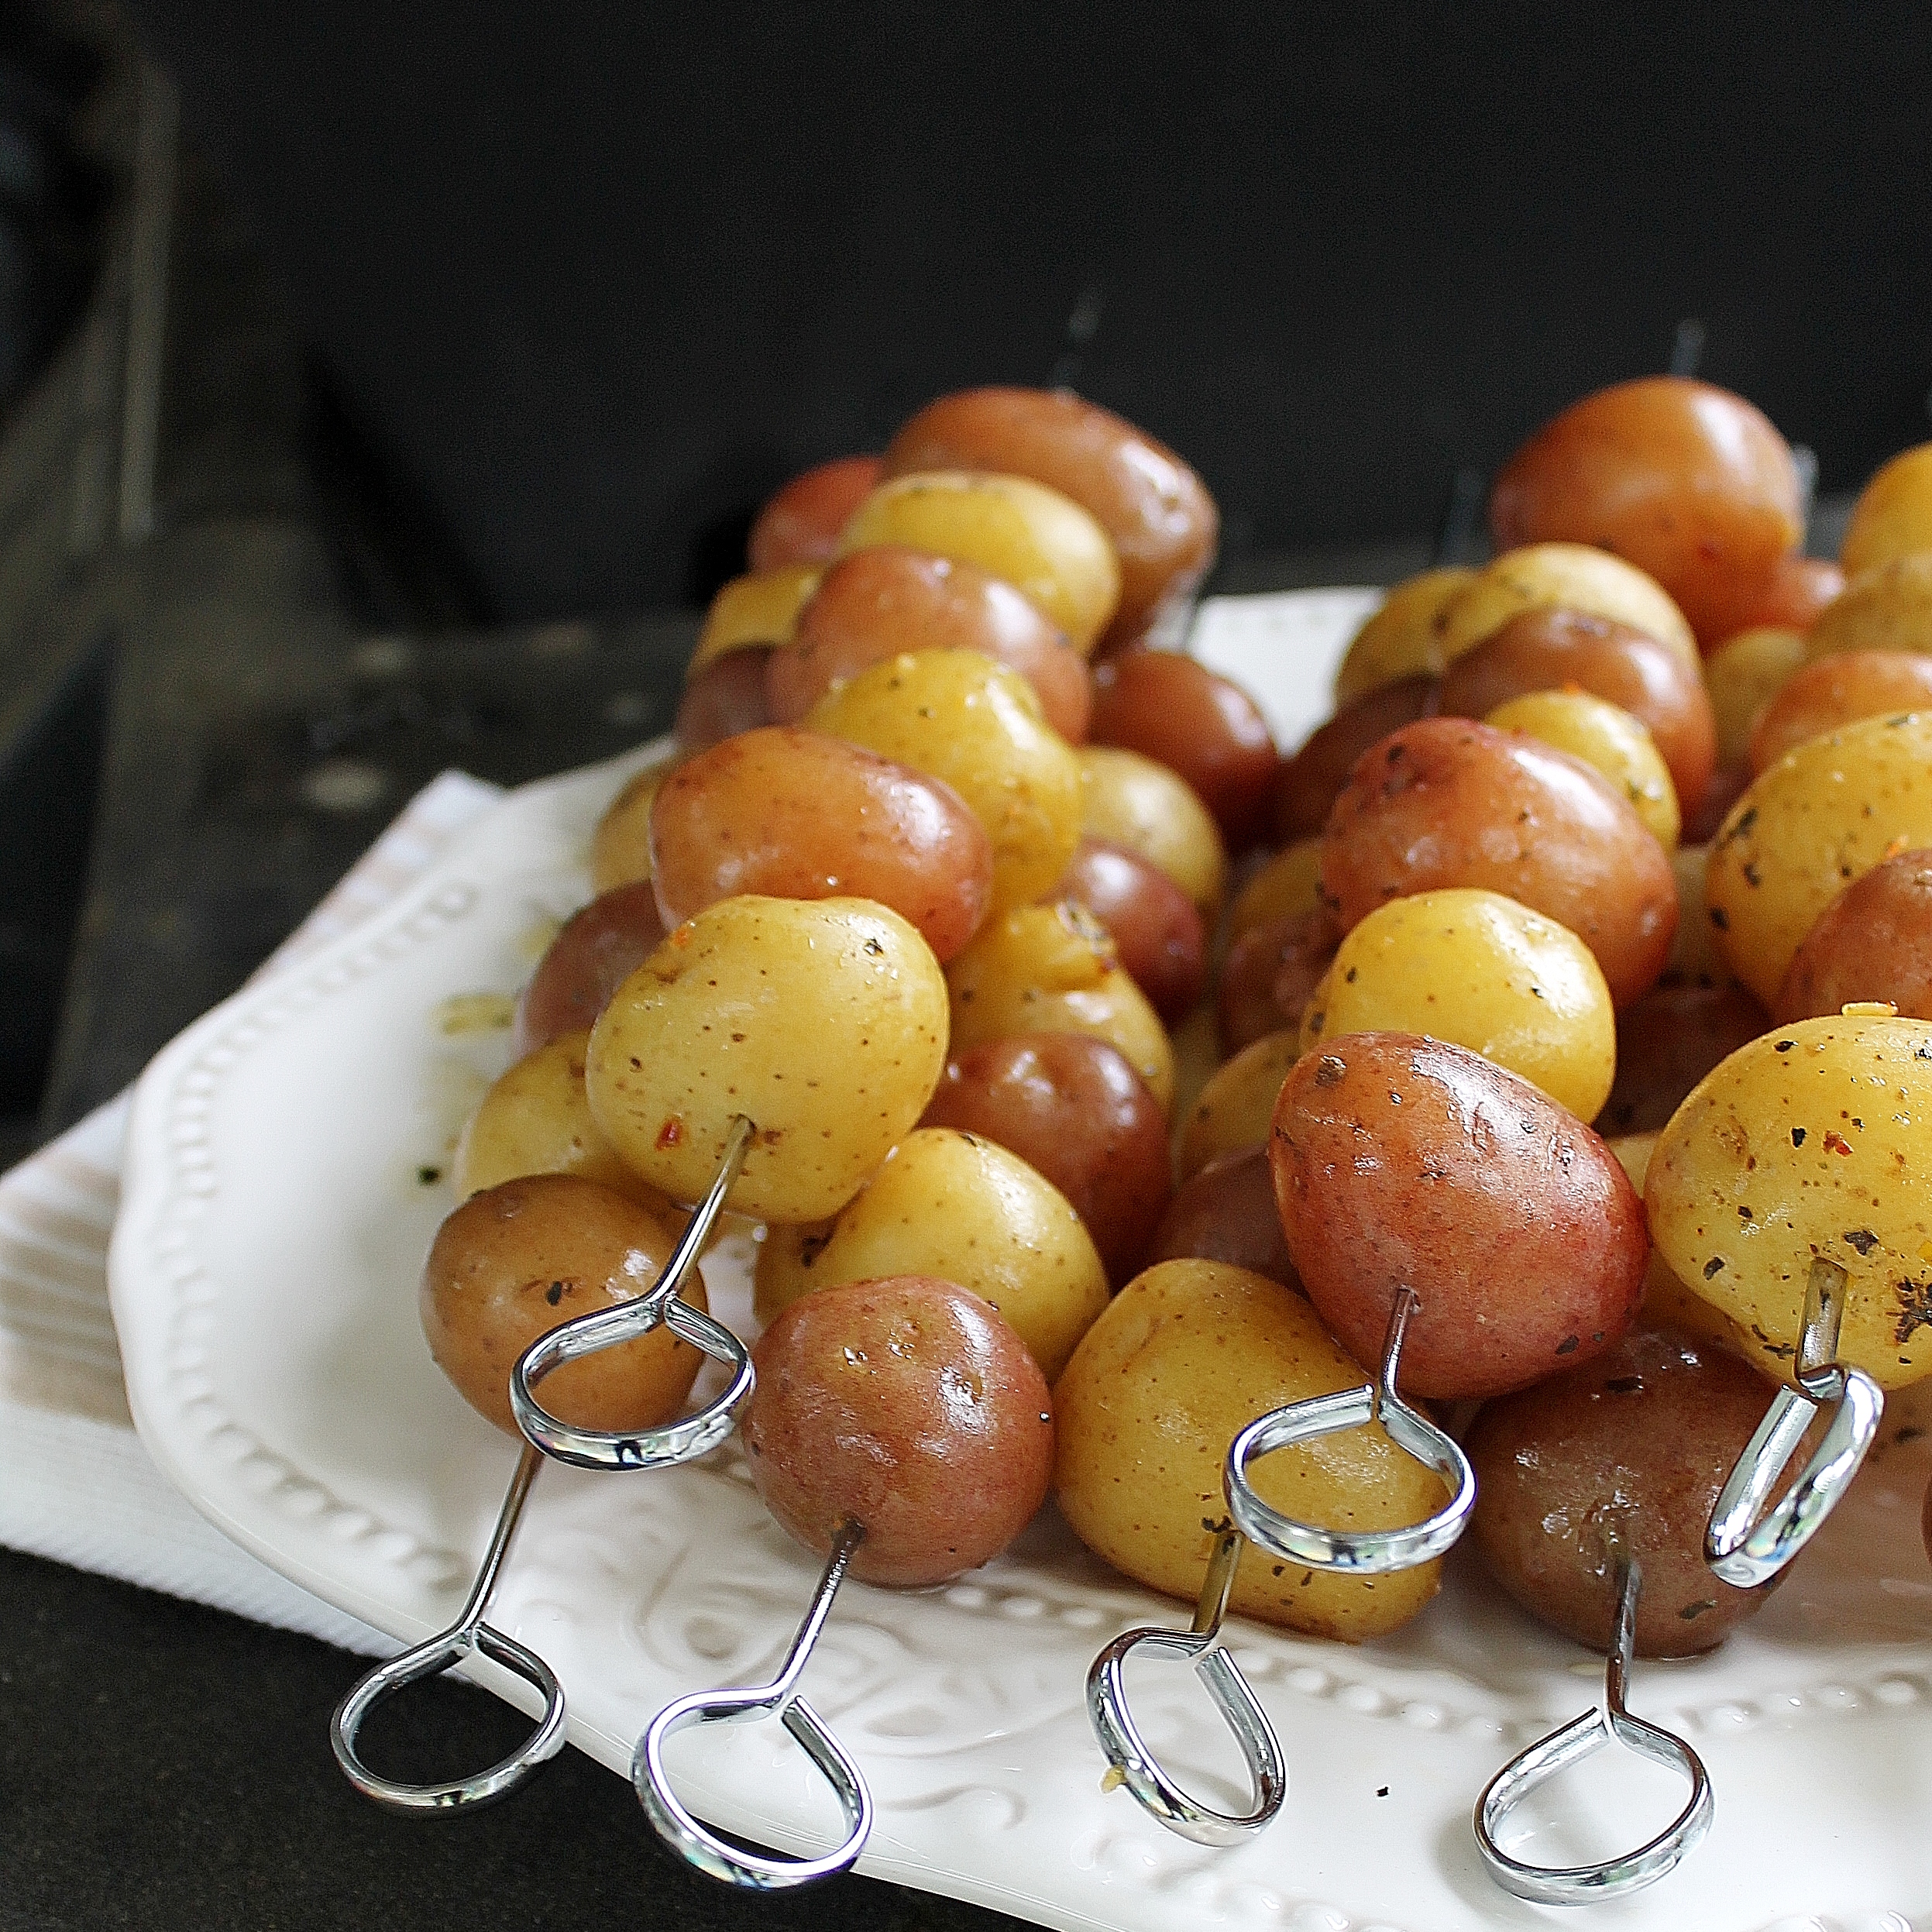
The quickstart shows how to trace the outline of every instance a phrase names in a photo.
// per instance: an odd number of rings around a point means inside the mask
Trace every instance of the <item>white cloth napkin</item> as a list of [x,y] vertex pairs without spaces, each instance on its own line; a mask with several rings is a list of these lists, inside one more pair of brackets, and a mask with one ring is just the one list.
[[[105,1260],[115,1213],[129,1099],[121,1095],[0,1177],[0,1544],[318,1637],[368,1655],[388,1655],[397,1648],[391,1639],[297,1588],[229,1541],[196,1513],[156,1470],[132,1430],[108,1305]],[[452,771],[428,785],[261,970],[264,975],[334,939],[390,900],[502,796],[500,787]]]

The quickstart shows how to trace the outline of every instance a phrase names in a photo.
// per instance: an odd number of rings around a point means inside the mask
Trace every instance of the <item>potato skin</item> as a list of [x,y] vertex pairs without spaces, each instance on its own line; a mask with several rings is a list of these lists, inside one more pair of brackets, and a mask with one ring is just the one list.
[[1932,442],[1908,449],[1890,459],[1868,480],[1855,503],[1841,547],[1840,562],[1847,574],[1856,576],[1918,552],[1932,550]]
[[748,564],[751,573],[764,573],[790,565],[820,565],[830,561],[845,521],[881,479],[882,458],[858,454],[819,464],[791,478],[761,507],[748,537]]
[[1337,711],[1380,686],[1418,674],[1432,677],[1442,672],[1446,662],[1435,621],[1453,596],[1474,578],[1476,572],[1464,566],[1433,569],[1393,586],[1381,604],[1366,619],[1350,642],[1335,679],[1334,696]]
[[1463,1049],[1414,1034],[1370,1033],[1350,1036],[1303,1057],[1289,1072],[1277,1102],[1269,1143],[1280,1211],[1293,1259],[1313,1304],[1358,1360],[1378,1360],[1396,1290],[1411,1287],[1421,1302],[1410,1322],[1398,1380],[1405,1393],[1449,1399],[1501,1394],[1600,1353],[1628,1328],[1642,1300],[1648,1250],[1642,1206],[1614,1154],[1597,1135],[1523,1080]]
[[518,999],[514,1033],[520,1057],[566,1033],[588,1030],[617,985],[661,943],[667,933],[651,881],[645,878],[601,893],[573,914],[554,938]]
[[1881,862],[1896,839],[1914,848],[1932,844],[1932,710],[1868,719],[1804,742],[1765,770],[1740,796],[1712,843],[1706,872],[1707,907],[1718,951],[1733,972],[1768,1008],[1772,1005],[1799,944],[1840,890]]
[[741,1425],[754,1484],[780,1525],[806,1548],[825,1556],[845,1519],[856,1517],[866,1530],[851,1572],[865,1581],[899,1588],[933,1585],[990,1560],[1026,1525],[1046,1497],[1054,1463],[1054,1422],[1047,1383],[1018,1337],[983,1301],[952,1283],[930,1277],[903,1276],[829,1288],[791,1305],[768,1328],[752,1350],[757,1384]]
[[901,916],[872,902],[838,898],[810,902],[744,896],[720,902],[677,929],[617,991],[592,1031],[586,1079],[593,1116],[627,1166],[676,1199],[699,1199],[717,1175],[734,1116],[748,1115],[758,1129],[729,1202],[739,1212],[781,1222],[822,1219],[841,1208],[923,1109],[944,1064],[947,1030],[945,978],[929,947]]
[[[1197,1599],[1215,1530],[1228,1520],[1221,1475],[1229,1442],[1248,1422],[1288,1401],[1362,1385],[1367,1375],[1336,1342],[1303,1298],[1266,1277],[1215,1261],[1182,1258],[1151,1267],[1126,1287],[1088,1332],[1055,1390],[1059,1442],[1054,1485],[1067,1520],[1091,1549],[1131,1576],[1191,1604]],[[1398,1451],[1380,1430],[1364,1428],[1263,1458],[1253,1468],[1254,1486],[1265,1501],[1299,1518],[1339,1527],[1385,1528],[1422,1520],[1443,1504],[1440,1480]],[[1342,1641],[1362,1642],[1394,1629],[1421,1609],[1439,1587],[1439,1562],[1377,1578],[1355,1578],[1308,1569],[1247,1551],[1230,1600],[1235,1612]]]
[[681,765],[666,776],[652,803],[650,825],[652,877],[665,932],[719,899],[747,894],[806,899],[835,896],[875,899],[911,922],[943,963],[965,945],[985,917],[992,896],[992,851],[985,828],[951,786],[857,744],[794,727],[768,727],[734,737]]
[[[473,1407],[503,1431],[517,1435],[508,1399],[509,1377],[518,1358],[538,1338],[567,1320],[648,1293],[682,1233],[682,1217],[663,1215],[588,1179],[555,1174],[511,1180],[472,1196],[442,1222],[426,1260],[419,1289],[419,1312],[432,1356]],[[636,1340],[562,1366],[543,1383],[544,1404],[578,1426],[621,1431],[655,1426],[678,1414],[703,1360],[699,1351],[662,1327]],[[693,1270],[679,1296],[700,1311],[708,1308],[702,1275]]]
[[888,473],[965,468],[1019,474],[1050,486],[1083,506],[1106,531],[1119,557],[1120,604],[1109,637],[1138,635],[1161,604],[1190,592],[1215,560],[1219,519],[1214,501],[1196,473],[1174,452],[1126,420],[1066,390],[995,387],[958,392],[929,403],[899,430],[886,452]]
[[1652,576],[1672,597],[1707,645],[1731,634],[1725,626],[1762,594],[1779,558],[1800,545],[1803,530],[1798,478],[1788,445],[1763,413],[1736,394],[1700,381],[1664,375],[1617,384],[1581,399],[1545,423],[1509,460],[1492,486],[1490,530],[1498,548],[1557,538],[1590,544],[1625,558]]
[[1781,986],[1775,1011],[1781,1022],[1837,1014],[1846,1004],[1860,1002],[1889,1002],[1905,1016],[1932,1021],[1932,849],[1906,851],[1882,862],[1841,892],[1820,916],[1796,952]]
[[1721,1063],[1689,1096],[1660,1136],[1648,1168],[1645,1198],[1652,1236],[1672,1271],[1735,1324],[1761,1371],[1779,1380],[1790,1377],[1812,1258],[1824,1256],[1849,1274],[1839,1357],[1870,1373],[1884,1388],[1902,1387],[1932,1372],[1932,1022],[1852,1014],[1776,1026]]
[[1601,1534],[1608,1521],[1642,1566],[1635,1649],[1645,1657],[1683,1656],[1710,1650],[1765,1604],[1767,1590],[1738,1589],[1714,1578],[1703,1558],[1703,1535],[1720,1491],[1765,1412],[1770,1393],[1762,1380],[1737,1357],[1687,1335],[1648,1329],[1634,1331],[1597,1360],[1484,1406],[1465,1442],[1478,1482],[1471,1534],[1498,1582],[1531,1614],[1583,1645],[1607,1651],[1614,1630],[1614,1583]]
[[1347,929],[1390,899],[1443,887],[1480,887],[1501,894],[1569,929],[1592,951],[1618,1007],[1628,1004],[1656,981],[1669,957],[1679,907],[1669,858],[1624,799],[1582,762],[1534,740],[1465,719],[1426,718],[1393,733],[1360,758],[1329,817],[1322,855],[1323,896]]
[[1083,837],[1065,875],[1050,897],[1054,901],[1070,899],[1086,907],[1113,939],[1121,964],[1165,1023],[1171,1026],[1194,1009],[1206,983],[1208,939],[1201,915],[1174,881],[1142,855],[1100,839]]
[[1761,773],[1783,755],[1813,737],[1870,717],[1932,709],[1932,655],[1913,651],[1846,651],[1813,661],[1793,672],[1763,707],[1752,731],[1748,756],[1754,775]]
[[1806,652],[1810,660],[1853,650],[1898,650],[1932,652],[1932,549],[1903,555],[1851,577],[1842,593],[1818,617],[1807,636]]

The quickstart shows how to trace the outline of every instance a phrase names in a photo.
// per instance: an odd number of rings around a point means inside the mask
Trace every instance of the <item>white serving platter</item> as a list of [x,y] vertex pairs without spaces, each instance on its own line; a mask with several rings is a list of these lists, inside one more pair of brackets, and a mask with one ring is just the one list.
[[[157,1463],[233,1539],[311,1591],[405,1641],[442,1628],[459,1605],[517,1455],[442,1380],[420,1337],[414,1288],[423,1253],[450,1198],[439,1179],[457,1123],[508,1054],[503,1031],[465,1028],[463,995],[514,992],[546,926],[589,894],[583,860],[596,816],[636,758],[528,787],[505,799],[394,906],[336,944],[213,1011],[156,1057],[137,1091],[110,1283],[135,1420]],[[1188,1614],[1127,1583],[1083,1550],[1050,1508],[1006,1557],[954,1586],[904,1595],[848,1584],[806,1677],[807,1694],[865,1769],[879,1812],[861,1871],[1054,1926],[1146,1932],[1456,1932],[1549,1923],[1490,1883],[1470,1834],[1473,1800],[1504,1758],[1595,1697],[1600,1662],[1531,1624],[1459,1552],[1442,1597],[1396,1638],[1354,1649],[1243,1625],[1234,1645],[1281,1732],[1291,1778],[1283,1817],[1240,1850],[1207,1851],[1168,1834],[1102,1780],[1081,1693],[1092,1653],[1121,1628]],[[1711,1772],[1717,1817],[1706,1844],[1661,1886],[1568,1922],[1703,1932],[1932,1927],[1932,1580],[1917,1525],[1932,1459],[1919,1441],[1886,1449],[1763,1614],[1710,1659],[1637,1667],[1632,1707],[1688,1737]],[[686,1691],[760,1679],[779,1659],[819,1568],[765,1517],[732,1445],[700,1467],[659,1474],[542,1471],[490,1619],[548,1659],[568,1688],[572,1741],[618,1772],[655,1711]],[[1210,603],[1195,628],[1198,654],[1249,684],[1289,744],[1323,716],[1336,655],[1373,593],[1319,592]],[[726,1828],[794,1851],[837,1836],[834,1808],[782,1732],[771,1724],[684,1734],[672,1765],[693,1807]],[[1665,1773],[1611,1753],[1520,1813],[1523,1855],[1558,1863],[1625,1848],[1661,1826],[1681,1797]],[[1205,1796],[1239,1806],[1234,1753],[1190,1672],[1151,1665],[1133,1683],[1149,1742]],[[748,1236],[706,1264],[714,1311],[748,1325]]]

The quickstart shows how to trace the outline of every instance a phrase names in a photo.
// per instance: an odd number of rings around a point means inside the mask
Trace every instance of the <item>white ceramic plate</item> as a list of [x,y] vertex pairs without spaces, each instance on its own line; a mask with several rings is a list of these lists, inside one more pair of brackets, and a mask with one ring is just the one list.
[[[442,1165],[454,1124],[507,1052],[503,1033],[452,1032],[452,995],[512,990],[528,972],[533,933],[587,893],[580,861],[596,816],[626,768],[614,765],[528,788],[507,799],[396,906],[335,946],[212,1012],[158,1057],[139,1089],[111,1267],[113,1301],[136,1422],[158,1463],[218,1527],[298,1583],[404,1640],[442,1626],[458,1607],[516,1456],[443,1382],[419,1336],[414,1284],[447,1191],[420,1173]],[[1246,1627],[1236,1649],[1277,1723],[1292,1776],[1284,1816],[1241,1850],[1208,1852],[1164,1833],[1120,1792],[1105,1796],[1081,1690],[1093,1652],[1119,1628],[1188,1614],[1126,1584],[1084,1552],[1050,1511],[1002,1561],[949,1588],[902,1595],[848,1584],[806,1679],[808,1694],[866,1769],[879,1809],[863,1871],[1060,1927],[1430,1932],[1547,1922],[1485,1878],[1468,1822],[1475,1796],[1504,1758],[1594,1697],[1600,1664],[1527,1621],[1458,1559],[1442,1597],[1396,1639],[1355,1650]],[[1917,1527],[1928,1459],[1912,1445],[1886,1452],[1764,1614],[1712,1659],[1637,1669],[1634,1707],[1690,1738],[1713,1776],[1717,1820],[1707,1844],[1672,1878],[1631,1901],[1589,1909],[1592,1922],[1706,1932],[1932,1924],[1932,1580]],[[779,1658],[818,1569],[765,1518],[731,1447],[704,1466],[654,1476],[543,1470],[491,1617],[551,1660],[568,1687],[573,1741],[619,1771],[655,1710],[690,1690],[761,1679]],[[1320,593],[1208,606],[1198,648],[1257,686],[1291,740],[1322,713],[1334,655],[1365,600]],[[782,1733],[766,1725],[685,1734],[672,1748],[684,1790],[705,1816],[758,1840],[799,1850],[831,1834],[832,1807]],[[1628,1846],[1662,1824],[1681,1800],[1667,1776],[1619,1753],[1571,1775],[1529,1818],[1526,1855],[1554,1864]],[[1149,1741],[1205,1796],[1239,1804],[1233,1755],[1190,1672],[1150,1665],[1133,1686]],[[707,1266],[715,1308],[731,1319],[749,1313],[742,1253]]]

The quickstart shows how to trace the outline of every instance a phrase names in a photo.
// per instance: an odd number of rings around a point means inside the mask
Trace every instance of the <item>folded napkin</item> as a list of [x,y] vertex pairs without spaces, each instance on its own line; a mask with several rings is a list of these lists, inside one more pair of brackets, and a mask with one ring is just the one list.
[[[318,1637],[363,1654],[390,1655],[394,1641],[301,1590],[232,1543],[198,1514],[153,1466],[132,1428],[109,1308],[105,1268],[130,1101],[122,1094],[0,1177],[0,1544]],[[501,796],[500,788],[452,771],[426,787],[260,971],[265,975],[335,938],[392,899]]]

